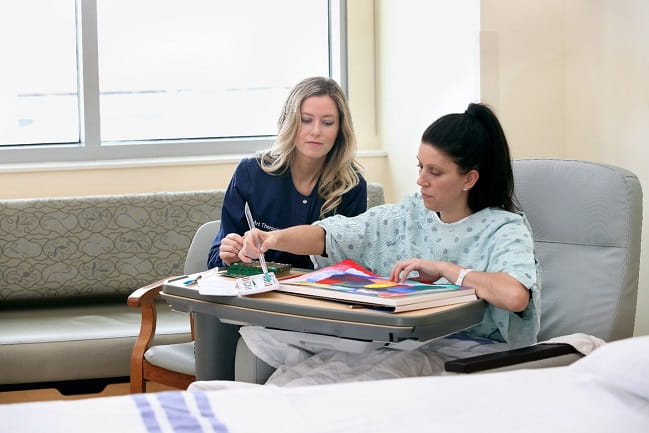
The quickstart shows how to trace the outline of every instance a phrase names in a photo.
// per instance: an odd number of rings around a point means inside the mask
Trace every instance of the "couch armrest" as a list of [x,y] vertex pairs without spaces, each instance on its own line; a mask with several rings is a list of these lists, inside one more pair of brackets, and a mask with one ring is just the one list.
[[560,356],[570,354],[577,354],[578,352],[573,346],[563,343],[543,343],[537,345],[467,358],[448,361],[444,364],[446,372],[465,373],[470,373],[493,369]]

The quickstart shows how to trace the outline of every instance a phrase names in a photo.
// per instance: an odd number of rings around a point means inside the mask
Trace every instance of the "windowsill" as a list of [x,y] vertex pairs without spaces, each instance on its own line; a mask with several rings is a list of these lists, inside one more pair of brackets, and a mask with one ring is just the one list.
[[[0,164],[0,173],[33,172],[66,171],[129,168],[148,167],[177,166],[216,164],[230,164],[238,162],[250,154],[230,154],[226,155],[195,156],[187,157],[146,158],[96,161],[72,162],[32,163]],[[357,154],[358,158],[383,158],[387,156],[387,152],[383,150],[359,150]]]

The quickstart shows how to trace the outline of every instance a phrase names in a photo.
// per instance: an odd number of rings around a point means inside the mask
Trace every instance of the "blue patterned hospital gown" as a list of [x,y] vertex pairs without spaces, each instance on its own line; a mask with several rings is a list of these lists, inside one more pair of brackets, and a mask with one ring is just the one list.
[[350,218],[338,215],[313,223],[326,229],[326,247],[327,257],[312,256],[315,266],[321,267],[349,258],[356,261],[380,275],[388,275],[395,262],[411,258],[445,261],[476,270],[491,272],[505,272],[519,281],[532,292],[527,309],[520,313],[513,313],[489,305],[480,324],[464,333],[470,335],[508,343],[513,348],[535,343],[540,324],[540,271],[534,255],[534,245],[529,225],[523,213],[514,213],[494,208],[486,208],[454,223],[445,223],[440,220],[437,213],[426,208],[419,193],[406,197],[400,204],[388,204],[372,208],[360,215]]

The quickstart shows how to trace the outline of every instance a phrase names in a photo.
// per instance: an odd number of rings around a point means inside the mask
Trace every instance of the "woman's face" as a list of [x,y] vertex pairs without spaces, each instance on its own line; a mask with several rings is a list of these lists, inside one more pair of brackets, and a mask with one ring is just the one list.
[[302,103],[300,108],[301,124],[296,139],[296,148],[299,155],[312,159],[324,160],[329,152],[333,147],[340,127],[340,122],[338,109],[336,104],[330,96],[322,95],[324,96],[314,96],[306,98]]
[[467,216],[471,213],[468,206],[468,191],[477,179],[477,171],[473,170],[465,174],[461,173],[457,164],[443,152],[430,144],[421,143],[418,151],[419,171],[417,182],[420,188],[425,207],[431,210],[439,212],[443,221],[448,222],[456,221]]

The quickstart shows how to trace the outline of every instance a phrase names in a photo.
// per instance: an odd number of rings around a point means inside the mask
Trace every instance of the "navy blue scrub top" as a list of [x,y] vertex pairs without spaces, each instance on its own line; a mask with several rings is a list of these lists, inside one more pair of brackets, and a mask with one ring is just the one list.
[[[266,231],[281,229],[297,225],[311,224],[319,219],[321,207],[325,201],[318,194],[316,185],[308,197],[299,193],[293,184],[290,172],[277,176],[265,173],[260,167],[257,158],[244,158],[238,165],[226,191],[223,204],[220,229],[211,246],[207,263],[209,268],[226,266],[219,256],[219,250],[222,238],[229,233],[237,233],[242,235],[249,230],[244,213],[244,203],[248,201],[256,228]],[[335,213],[347,216],[353,216],[363,213],[367,208],[367,185],[365,179],[359,174],[360,183],[344,195]],[[264,255],[267,261],[291,264],[295,267],[312,269],[313,265],[309,257],[271,250]]]

